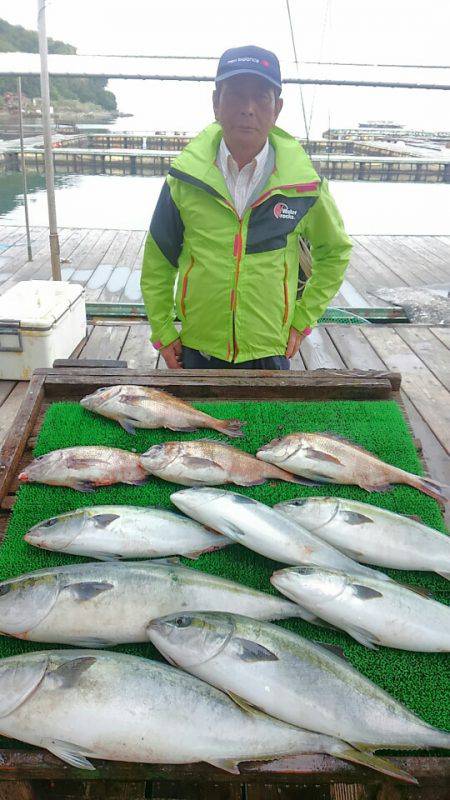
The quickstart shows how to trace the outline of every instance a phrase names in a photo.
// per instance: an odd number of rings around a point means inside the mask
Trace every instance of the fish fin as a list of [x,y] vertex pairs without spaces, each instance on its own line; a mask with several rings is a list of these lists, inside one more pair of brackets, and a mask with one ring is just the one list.
[[233,641],[237,646],[237,655],[242,661],[251,663],[267,661],[278,661],[279,659],[275,653],[256,642],[240,637],[235,637]]
[[164,557],[151,559],[151,564],[174,565],[180,565],[182,560],[177,556],[166,556]]
[[419,522],[419,523],[424,524],[422,519],[419,515],[413,514],[400,514],[400,516],[402,516],[408,519]]
[[233,483],[239,486],[247,487],[261,485],[265,483],[269,479],[266,477],[262,477],[262,478],[250,480],[240,479],[233,479]]
[[125,418],[120,418],[120,416],[117,420],[118,422],[124,430],[128,433],[132,435],[136,435],[136,430],[131,419]]
[[231,419],[229,420],[217,420],[217,424],[215,425],[215,429],[219,432],[234,438],[240,437],[244,436],[244,432],[241,427],[246,423],[237,419]]
[[368,600],[376,598],[383,597],[382,593],[365,585],[353,584],[352,588],[352,592],[358,599],[363,600]]
[[104,466],[105,463],[103,459],[91,457],[83,457],[72,454],[67,456],[66,455],[65,466],[68,468],[76,470],[81,469],[89,468],[95,466]]
[[343,628],[349,635],[361,644],[369,649],[373,650],[377,650],[380,643],[374,635],[370,632],[360,627],[354,626],[348,626]]
[[392,489],[392,484],[388,482],[377,484],[372,484],[368,482],[358,481],[359,486],[366,491],[371,492],[383,492],[388,491]]
[[259,709],[250,703],[240,696],[230,691],[226,691],[226,693],[234,703],[247,713],[254,715],[260,715],[264,713]]
[[92,551],[89,553],[89,557],[97,560],[104,561],[116,562],[122,560],[124,560],[124,556],[121,554],[104,552],[100,551]]
[[170,430],[174,432],[191,432],[196,431],[198,430],[198,426],[187,426],[166,425],[165,427],[169,430]]
[[435,570],[436,573],[445,579],[450,581],[450,572],[447,572]]
[[123,395],[117,401],[122,405],[142,406],[142,397],[134,395]]
[[98,660],[92,656],[81,656],[69,660],[65,662],[55,670],[48,674],[48,679],[53,684],[62,689],[71,688],[77,684],[79,677]]
[[405,588],[411,591],[424,598],[432,598],[432,594],[431,591],[424,587],[410,584],[404,584],[400,584]]
[[348,445],[360,451],[361,452],[374,458],[378,458],[374,453],[369,450],[358,443],[342,435],[331,432],[320,433],[320,435],[330,439],[339,440],[339,441]]
[[332,749],[335,756],[344,760],[364,766],[368,767],[382,773],[398,779],[410,784],[417,784],[418,782],[416,778],[398,767],[389,760],[375,755],[370,751],[361,752],[342,743]]
[[408,481],[409,485],[410,485],[426,494],[441,503],[445,503],[449,500],[445,495],[443,489],[449,489],[448,485],[442,483],[431,479],[431,478],[420,476],[410,473],[406,473],[409,477],[414,479],[412,481]]
[[132,480],[128,481],[123,481],[123,483],[127,484],[127,485],[140,486],[147,484],[150,476],[149,473],[147,476],[141,479]]
[[114,646],[118,643],[116,641],[110,640],[104,638],[96,637],[70,637],[69,644],[74,647],[83,647],[94,649],[109,647]]
[[217,760],[208,759],[206,762],[216,767],[229,773],[238,775],[240,774],[238,766],[239,762],[235,760],[229,759],[215,759]]
[[373,519],[366,515],[361,513],[349,510],[338,511],[338,517],[342,519],[349,525],[358,525],[363,524],[374,523]]
[[112,521],[119,519],[119,515],[115,514],[95,514],[92,518],[96,527],[100,528],[104,528],[108,526]]
[[331,644],[318,641],[314,641],[317,645],[324,648],[330,652],[343,660],[348,661],[348,660],[342,648],[337,645],[333,645]]
[[234,541],[223,536],[222,536],[221,540],[215,545],[214,544],[209,547],[200,549],[196,551],[192,551],[189,553],[184,553],[183,556],[189,559],[194,560],[198,559],[201,555],[211,552],[214,552],[218,550],[231,545],[234,544]]
[[86,770],[95,771],[96,767],[84,756],[84,749],[73,743],[55,739],[53,740],[43,741],[42,745],[49,751],[65,762],[77,768]]
[[330,454],[315,449],[310,447],[305,450],[305,454],[306,458],[325,461],[335,463],[341,465],[343,464],[339,459],[335,457]]
[[219,469],[224,473],[223,467],[218,463],[212,459],[197,456],[183,455],[180,460],[181,460],[183,464],[189,467],[211,468],[212,467]]
[[337,629],[329,623],[313,614],[302,607],[295,603],[296,608],[295,609],[296,613],[292,613],[291,617],[302,619],[318,627],[321,627],[333,630]]
[[114,588],[114,585],[105,581],[86,581],[82,582],[70,584],[63,587],[66,590],[70,591],[74,599],[81,602],[87,601],[96,597],[103,592],[107,591]]
[[71,488],[77,491],[84,492],[95,492],[96,484],[90,481],[76,481],[66,484]]

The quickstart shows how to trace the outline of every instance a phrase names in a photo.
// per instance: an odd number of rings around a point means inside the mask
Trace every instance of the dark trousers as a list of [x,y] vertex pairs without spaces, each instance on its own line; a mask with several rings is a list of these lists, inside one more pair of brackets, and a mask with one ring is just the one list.
[[183,346],[182,352],[183,366],[186,369],[251,369],[274,370],[290,370],[290,363],[289,359],[283,356],[276,355],[247,361],[236,364],[213,357],[207,358],[198,351],[189,347]]

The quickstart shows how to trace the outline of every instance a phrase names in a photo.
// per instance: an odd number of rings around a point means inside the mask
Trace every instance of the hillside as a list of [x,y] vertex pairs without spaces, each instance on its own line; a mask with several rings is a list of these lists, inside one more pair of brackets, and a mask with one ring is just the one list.
[[[59,104],[65,106],[72,104],[89,103],[98,106],[109,112],[115,112],[117,108],[115,95],[105,88],[108,80],[101,78],[71,78],[55,77],[50,79],[50,92],[52,104],[57,108]],[[39,52],[37,32],[29,30],[17,25],[12,25],[0,18],[0,52],[26,52],[35,53]],[[22,82],[22,92],[28,99],[40,98],[40,81],[38,77],[23,77]],[[48,38],[48,52],[62,54],[76,54],[76,48],[69,44]],[[15,93],[17,89],[16,78],[0,78],[0,97],[7,92]]]

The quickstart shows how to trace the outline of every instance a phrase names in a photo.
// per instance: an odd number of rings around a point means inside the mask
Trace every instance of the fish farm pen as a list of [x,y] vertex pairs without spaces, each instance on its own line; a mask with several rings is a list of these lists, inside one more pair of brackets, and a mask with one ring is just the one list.
[[[122,133],[92,133],[53,137],[53,160],[55,172],[59,174],[165,175],[181,150],[191,139],[186,135],[146,134]],[[450,158],[443,149],[442,154],[430,155],[409,151],[400,153],[382,142],[358,142],[322,139],[307,142],[302,139],[302,144],[309,152],[314,168],[324,177],[335,180],[440,183],[450,183]],[[24,156],[26,167],[38,173],[44,173],[44,149],[41,137],[37,137],[25,147]],[[20,148],[17,141],[11,141],[0,147],[0,169],[6,172],[20,171]]]

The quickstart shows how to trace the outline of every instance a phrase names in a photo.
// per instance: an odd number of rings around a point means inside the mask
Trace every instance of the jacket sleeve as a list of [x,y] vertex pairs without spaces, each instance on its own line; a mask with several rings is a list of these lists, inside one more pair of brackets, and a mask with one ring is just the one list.
[[329,191],[327,181],[323,180],[320,189],[319,197],[304,219],[304,227],[301,233],[310,243],[312,260],[311,275],[307,281],[301,298],[297,302],[291,325],[299,331],[314,325],[326,309],[330,301],[339,290],[350,259],[352,244],[344,229],[342,218]]
[[174,287],[177,275],[178,259],[183,245],[184,229],[179,210],[173,199],[170,183],[166,180],[161,191],[150,225],[150,229],[147,235],[143,259],[141,279],[141,289],[145,306],[151,329],[151,342],[165,346],[178,338],[179,334],[175,326]]

